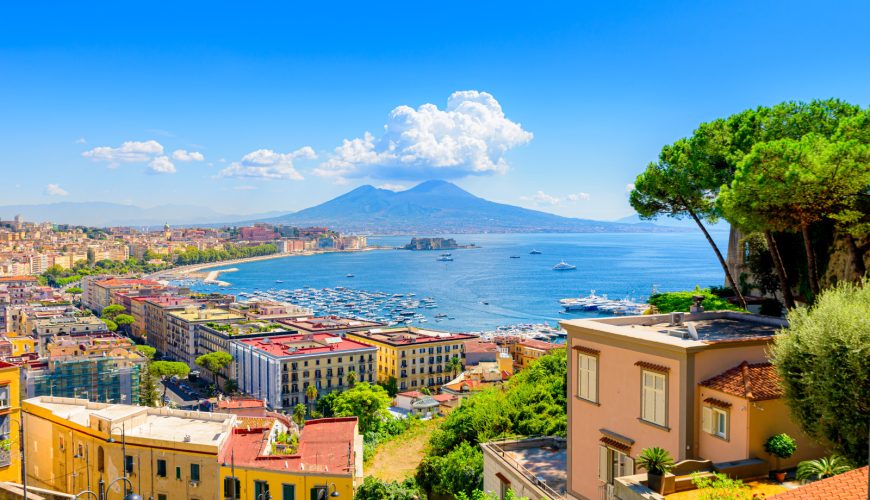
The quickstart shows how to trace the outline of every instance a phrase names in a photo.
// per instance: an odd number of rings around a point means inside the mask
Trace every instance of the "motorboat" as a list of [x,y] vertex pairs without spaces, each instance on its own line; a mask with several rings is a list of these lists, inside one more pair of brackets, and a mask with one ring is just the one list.
[[447,262],[455,260],[448,254],[444,254],[446,255],[442,255],[435,260],[442,262]]
[[534,249],[529,252],[530,255],[538,255],[542,254],[542,252]]
[[553,267],[553,270],[561,271],[576,270],[576,266],[567,263],[563,261],[559,261],[561,262],[559,263]]
[[518,259],[521,257],[518,255],[512,255],[508,257],[511,259]]

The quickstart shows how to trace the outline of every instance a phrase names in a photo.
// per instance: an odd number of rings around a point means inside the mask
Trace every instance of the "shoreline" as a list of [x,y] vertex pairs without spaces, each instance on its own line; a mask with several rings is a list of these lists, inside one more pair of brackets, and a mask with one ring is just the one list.
[[[238,271],[238,269],[231,269],[212,270],[215,268],[281,258],[308,256],[331,253],[350,253],[381,250],[394,250],[389,247],[369,247],[364,249],[354,250],[310,251],[290,253],[278,253],[244,258],[186,265],[163,270],[143,277],[150,279],[159,280],[196,279],[208,283],[213,283],[223,286],[229,286],[229,283],[216,280],[220,273]],[[212,277],[212,281],[207,280]]]

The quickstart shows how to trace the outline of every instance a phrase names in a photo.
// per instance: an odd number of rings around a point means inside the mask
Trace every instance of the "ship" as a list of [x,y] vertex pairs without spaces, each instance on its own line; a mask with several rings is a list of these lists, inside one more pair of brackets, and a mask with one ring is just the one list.
[[561,271],[576,270],[576,266],[572,265],[569,264],[563,261],[562,261],[555,266],[554,265],[553,270]]
[[518,259],[521,257],[518,255],[512,255],[508,257],[511,259]]
[[542,252],[534,249],[529,252],[530,255],[538,255],[542,254]]
[[443,254],[438,258],[435,260],[442,262],[446,262],[455,260],[451,257],[451,254],[447,253],[449,254]]

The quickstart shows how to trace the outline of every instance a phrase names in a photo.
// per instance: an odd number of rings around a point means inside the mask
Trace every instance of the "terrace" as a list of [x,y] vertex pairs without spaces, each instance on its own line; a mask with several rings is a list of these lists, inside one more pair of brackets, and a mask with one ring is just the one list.
[[268,321],[255,321],[243,321],[236,323],[228,324],[224,324],[209,322],[202,326],[228,335],[231,337],[257,335],[278,332],[289,332],[286,326]]
[[563,438],[549,437],[492,441],[481,445],[484,452],[484,489],[488,491],[499,491],[499,484],[508,486],[520,497],[561,499],[566,498],[567,482],[567,444]]

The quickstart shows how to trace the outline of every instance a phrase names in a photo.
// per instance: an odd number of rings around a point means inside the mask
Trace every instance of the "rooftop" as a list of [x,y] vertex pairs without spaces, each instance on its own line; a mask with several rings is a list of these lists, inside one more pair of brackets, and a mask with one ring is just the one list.
[[12,276],[0,277],[0,283],[15,282],[24,281],[33,282],[37,282],[38,278],[34,276],[28,276],[20,275],[18,276]]
[[335,316],[328,316],[326,317],[321,317],[301,318],[281,321],[281,323],[302,330],[313,332],[322,332],[338,330],[374,328],[385,325],[382,323]]
[[565,346],[548,342],[535,339],[523,339],[518,343],[519,345],[531,348],[549,351],[550,350],[560,348]]
[[241,339],[236,341],[276,357],[288,357],[360,350],[375,350],[376,348],[359,342],[328,333],[301,333],[287,335]]
[[395,346],[423,344],[450,341],[478,339],[475,335],[421,329],[412,327],[382,329],[378,328],[362,332],[353,332],[352,335]]
[[576,327],[599,332],[684,348],[699,347],[725,342],[766,341],[772,340],[778,331],[787,326],[787,321],[777,318],[733,311],[716,311],[696,313],[679,313],[570,320],[562,322],[563,326]]
[[739,365],[700,383],[700,385],[723,392],[727,394],[747,399],[751,401],[761,401],[782,398],[782,390],[779,377],[771,363],[750,364],[745,361]]
[[159,282],[147,279],[138,279],[116,278],[112,278],[94,282],[104,288],[112,287],[135,286],[137,285],[142,286],[160,286]]
[[771,498],[783,500],[805,500],[824,499],[833,500],[840,499],[844,500],[863,499],[868,498],[868,465],[860,468],[825,479],[807,484],[786,492],[777,495]]
[[239,320],[245,319],[244,316],[222,309],[203,309],[190,306],[182,310],[170,312],[169,316],[175,317],[188,322],[226,321]]
[[269,321],[251,320],[247,320],[236,323],[211,324],[207,322],[201,326],[224,333],[230,336],[241,336],[262,334],[278,332],[293,333],[297,333],[290,330],[284,325]]
[[554,498],[564,498],[567,486],[567,447],[564,439],[560,438],[544,437],[516,440],[488,442],[483,445],[495,455],[497,460],[518,471],[533,483],[544,486],[544,493]]
[[498,352],[498,345],[494,343],[478,340],[469,340],[464,343],[466,353],[475,353]]
[[254,399],[233,399],[231,400],[223,400],[218,402],[217,407],[221,409],[231,409],[254,408],[264,408],[266,403],[262,400]]

